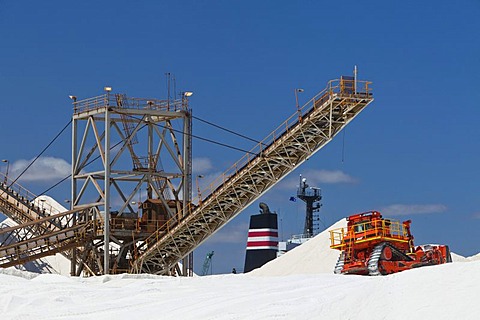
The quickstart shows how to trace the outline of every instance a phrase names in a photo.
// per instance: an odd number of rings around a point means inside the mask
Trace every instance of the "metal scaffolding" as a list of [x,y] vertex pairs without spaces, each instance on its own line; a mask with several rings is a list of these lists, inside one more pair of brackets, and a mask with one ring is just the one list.
[[187,215],[187,209],[191,199],[191,119],[187,95],[178,100],[165,100],[130,98],[125,95],[108,93],[103,95],[79,101],[74,101],[74,107],[72,133],[72,190],[71,203],[73,209],[85,205],[98,207],[100,212],[98,228],[88,248],[79,259],[82,263],[72,266],[73,273],[79,275],[83,270],[85,265],[96,274],[128,272],[137,247],[152,233],[151,228],[159,224],[157,220],[144,218],[145,224],[140,223],[140,211],[145,200],[154,199],[161,202],[168,218],[178,220]]

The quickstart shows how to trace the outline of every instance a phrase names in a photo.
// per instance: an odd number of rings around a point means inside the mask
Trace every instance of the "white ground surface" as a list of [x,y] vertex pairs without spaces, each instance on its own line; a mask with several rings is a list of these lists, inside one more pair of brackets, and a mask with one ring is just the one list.
[[[455,254],[455,263],[417,269],[382,277],[345,276],[331,274],[338,254],[328,248],[327,233],[322,233],[313,239],[260,269],[249,274],[223,275],[188,278],[178,278],[143,275],[124,275],[87,278],[72,278],[59,275],[45,274],[40,275],[13,269],[0,269],[0,319],[195,319],[390,319],[480,319],[480,309],[477,297],[480,287],[480,257],[464,258]],[[339,221],[334,227],[342,226],[346,221]]]

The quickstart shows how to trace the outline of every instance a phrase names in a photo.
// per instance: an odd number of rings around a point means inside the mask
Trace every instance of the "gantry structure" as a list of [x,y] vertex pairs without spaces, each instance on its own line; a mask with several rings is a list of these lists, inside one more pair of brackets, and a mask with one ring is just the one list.
[[[110,273],[129,272],[131,259],[137,254],[137,246],[143,243],[145,239],[165,221],[171,219],[180,220],[187,215],[187,210],[191,201],[191,113],[188,107],[188,93],[184,93],[181,99],[173,100],[166,100],[131,98],[123,94],[113,94],[108,90],[104,95],[74,102],[72,129],[72,209],[87,205],[99,208],[98,227],[92,241],[83,250],[77,270],[71,271],[79,275],[83,270],[82,266],[86,265],[96,273]],[[187,260],[182,271],[186,273],[189,264]]]
[[[342,77],[328,82],[327,87],[316,95],[203,191],[204,199],[191,199],[191,116],[186,95],[177,101],[129,98],[124,95],[107,92],[101,96],[74,102],[72,145],[72,193],[70,210],[63,213],[42,214],[34,199],[14,191],[9,183],[0,185],[0,209],[20,224],[15,230],[0,230],[0,242],[3,238],[21,240],[0,243],[0,266],[17,264],[49,253],[62,252],[72,261],[72,274],[100,274],[125,272],[170,275],[188,275],[191,271],[191,264],[184,260],[197,247],[288,174],[328,143],[369,104],[373,101],[370,82],[358,80],[354,77]],[[46,251],[31,251],[40,246],[39,237],[46,237]],[[25,198],[25,205],[18,210],[12,207]],[[22,234],[32,234],[22,241]],[[35,212],[25,219],[26,212]],[[183,268],[177,267],[183,259]],[[56,232],[63,234],[56,238]]]

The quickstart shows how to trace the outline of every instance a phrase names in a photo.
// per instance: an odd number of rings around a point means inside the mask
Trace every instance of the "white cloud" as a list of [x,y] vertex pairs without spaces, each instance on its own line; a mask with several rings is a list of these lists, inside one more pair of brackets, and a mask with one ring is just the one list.
[[[307,182],[309,186],[320,187],[325,184],[353,184],[359,181],[357,179],[347,174],[340,170],[317,170],[309,169],[301,172],[303,177],[307,178]],[[292,186],[299,186],[299,175],[294,174],[290,174],[279,184],[278,188],[292,190]]]
[[382,208],[379,210],[382,214],[394,216],[411,215],[422,214],[426,214],[441,213],[446,211],[447,207],[442,204],[428,204],[424,205],[418,204],[394,204]]
[[205,173],[212,169],[213,167],[213,165],[210,159],[208,158],[193,158],[192,161],[192,171],[196,173],[197,174]]
[[216,243],[245,243],[246,246],[246,241],[248,237],[248,230],[249,226],[248,223],[241,223],[237,224],[233,223],[226,226],[220,230],[207,240],[210,245]]
[[[71,164],[64,160],[65,159],[50,157],[39,157],[36,161],[21,177],[19,180],[22,181],[48,181],[61,179],[71,174]],[[31,160],[17,160],[11,165],[10,172],[9,176],[14,179],[31,163],[33,159]]]
[[316,170],[318,171],[314,171],[311,173],[307,173],[312,176],[312,180],[314,181],[318,181],[318,183],[322,184],[322,183],[326,184],[349,183],[356,183],[357,181],[356,179],[347,174],[342,171],[338,170],[328,171],[330,170]]

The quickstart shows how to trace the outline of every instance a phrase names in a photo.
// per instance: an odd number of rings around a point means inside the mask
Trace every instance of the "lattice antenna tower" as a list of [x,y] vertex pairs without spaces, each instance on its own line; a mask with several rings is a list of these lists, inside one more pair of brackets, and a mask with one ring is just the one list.
[[314,187],[310,187],[307,183],[307,179],[300,174],[300,182],[299,187],[297,193],[297,197],[306,203],[306,210],[304,231],[304,235],[308,238],[314,236],[315,232],[315,226],[314,221],[319,218],[317,214],[321,206],[320,201],[322,199],[321,192],[320,188]]

